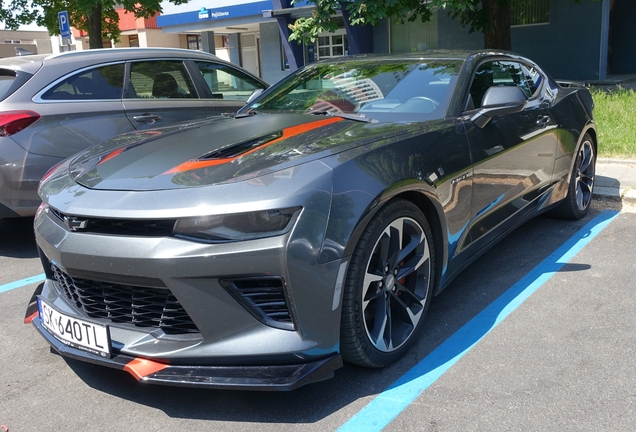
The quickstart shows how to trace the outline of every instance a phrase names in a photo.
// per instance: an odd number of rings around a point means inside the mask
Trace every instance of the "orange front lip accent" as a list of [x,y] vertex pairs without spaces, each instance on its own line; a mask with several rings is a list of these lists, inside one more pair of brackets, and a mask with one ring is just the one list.
[[124,366],[124,370],[131,374],[138,380],[140,380],[147,376],[164,369],[169,366],[168,365],[156,362],[151,360],[136,358]]
[[39,312],[35,311],[37,312],[35,312],[24,319],[24,324],[28,324],[32,323],[33,319],[34,319],[38,316]]
[[193,160],[185,162],[170,170],[165,172],[164,174],[173,174],[228,163],[241,157],[257,151],[283,140],[308,131],[341,121],[341,118],[333,117],[332,118],[324,119],[283,129],[283,135],[256,148],[254,148],[238,156],[230,158],[218,159],[201,161],[197,160]]

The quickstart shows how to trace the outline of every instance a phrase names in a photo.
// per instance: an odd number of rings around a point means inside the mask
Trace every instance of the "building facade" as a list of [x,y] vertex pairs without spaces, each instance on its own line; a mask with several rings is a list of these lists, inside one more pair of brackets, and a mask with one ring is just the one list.
[[[446,10],[437,10],[428,23],[414,22],[399,23],[385,20],[375,27],[347,26],[346,14],[341,19],[341,28],[333,34],[321,35],[314,44],[301,46],[294,42],[286,42],[290,30],[286,27],[299,17],[310,15],[312,6],[302,2],[293,4],[288,0],[220,0],[212,3],[206,0],[194,0],[187,4],[176,6],[169,3],[163,3],[164,13],[156,19],[164,34],[200,34],[203,41],[202,49],[213,52],[219,47],[219,40],[227,51],[227,58],[271,82],[277,81],[296,67],[315,60],[342,55],[367,52],[386,53],[412,52],[433,49],[479,49],[483,47],[483,34],[471,33],[456,20],[451,19]],[[554,76],[561,79],[600,80],[611,74],[636,73],[636,56],[630,39],[635,30],[631,24],[636,17],[636,2],[632,0],[581,0],[579,5],[571,0],[530,0],[524,7],[513,10],[512,50],[535,60]]]
[[[204,50],[241,66],[270,83],[276,82],[298,67],[316,60],[356,53],[401,53],[437,49],[477,50],[483,48],[483,34],[470,32],[444,10],[435,11],[430,21],[425,23],[418,21],[401,23],[386,19],[376,26],[348,26],[346,9],[338,14],[339,28],[333,33],[323,34],[312,44],[301,45],[287,40],[290,33],[288,26],[301,16],[310,16],[313,6],[305,2],[291,4],[291,0],[191,0],[188,4],[177,5],[167,2],[162,3],[163,14],[147,19],[137,18],[120,9],[121,41],[115,44],[105,40],[105,46],[175,47]],[[528,0],[524,6],[513,9],[512,50],[534,60],[556,78],[593,81],[605,79],[608,74],[636,74],[636,50],[630,40],[636,31],[632,23],[636,18],[636,0],[581,0],[579,5],[572,0]],[[88,49],[87,35],[74,29],[74,49]]]
[[53,52],[52,42],[47,31],[16,30],[18,31],[0,30],[0,58],[16,56],[19,53],[33,53],[44,54]]

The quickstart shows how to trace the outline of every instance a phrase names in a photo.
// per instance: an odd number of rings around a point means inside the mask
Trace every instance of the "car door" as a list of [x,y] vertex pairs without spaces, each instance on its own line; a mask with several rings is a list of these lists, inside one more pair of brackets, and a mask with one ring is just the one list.
[[127,63],[127,79],[123,102],[126,115],[135,128],[139,130],[158,127],[178,122],[213,116],[217,114],[215,107],[209,100],[200,98],[191,76],[182,60],[157,60],[132,61]]
[[[537,68],[516,61],[502,60],[490,60],[479,65],[474,75],[467,99],[467,110],[464,117],[474,168],[470,238],[472,243],[490,241],[489,233],[496,235],[506,230],[522,217],[538,206],[540,198],[551,186],[557,144],[556,125],[549,111],[549,103],[544,96],[544,81]],[[481,102],[487,90],[493,86],[518,86],[529,100],[523,110],[516,113],[493,116],[482,129],[469,119],[481,108]]]
[[193,61],[191,65],[197,85],[201,87],[201,97],[209,98],[216,108],[219,114],[224,114],[234,113],[244,105],[251,94],[258,89],[265,89],[267,86],[259,80],[240,70],[223,63],[218,63],[207,61]]
[[36,110],[41,115],[40,119],[16,137],[20,145],[32,153],[46,156],[67,157],[84,149],[116,135],[134,130],[124,113],[122,102],[125,64],[122,62],[83,69],[61,78],[35,96],[33,100],[37,105]]

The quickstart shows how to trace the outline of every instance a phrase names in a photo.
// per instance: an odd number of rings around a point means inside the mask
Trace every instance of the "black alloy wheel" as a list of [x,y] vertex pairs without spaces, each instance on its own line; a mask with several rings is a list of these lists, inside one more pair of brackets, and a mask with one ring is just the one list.
[[578,151],[575,159],[568,192],[568,196],[554,209],[553,213],[555,216],[567,219],[581,219],[587,214],[592,201],[595,176],[595,171],[596,157],[594,144],[590,135],[586,134]]
[[389,204],[374,217],[366,228],[355,249],[350,264],[344,291],[341,333],[341,351],[346,361],[368,367],[381,367],[391,364],[401,357],[413,343],[422,327],[422,323],[431,299],[435,266],[431,229],[425,217],[416,205],[404,200],[398,200]]

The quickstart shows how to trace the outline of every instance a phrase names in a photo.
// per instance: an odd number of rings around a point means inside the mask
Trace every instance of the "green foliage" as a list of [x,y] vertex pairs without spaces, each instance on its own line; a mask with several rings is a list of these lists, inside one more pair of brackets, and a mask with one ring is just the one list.
[[30,0],[0,0],[2,7],[0,10],[0,22],[4,22],[5,28],[9,30],[16,30],[20,25],[34,23],[39,13],[36,9],[33,8]]
[[[88,23],[91,18],[97,17],[101,11],[101,36],[98,40],[105,39],[118,41],[121,33],[119,29],[119,17],[115,8],[123,7],[127,11],[134,14],[138,18],[148,18],[161,11],[161,0],[28,0],[0,0],[3,4],[0,13],[0,21],[4,21],[6,28],[11,29],[16,29],[22,24],[29,24],[34,22],[41,26],[46,27],[50,34],[59,36],[59,27],[57,13],[64,10],[68,12],[71,26],[77,29],[88,31],[90,36]],[[168,0],[174,4],[185,4],[189,0]]]
[[[452,18],[460,20],[462,26],[469,28],[469,32],[484,32],[491,29],[491,6],[500,5],[521,6],[527,4],[530,0],[389,0],[307,0],[316,6],[311,17],[301,18],[289,26],[292,31],[290,39],[307,42],[314,42],[319,34],[326,31],[333,31],[337,28],[333,17],[345,4],[350,16],[350,22],[354,25],[376,24],[384,18],[391,18],[399,22],[420,20],[425,23],[431,19],[433,9],[444,9]],[[582,0],[571,0],[576,4]]]
[[599,157],[608,158],[615,158],[636,159],[636,123],[634,119],[636,115],[636,90],[620,88],[608,91],[593,88],[592,93],[595,104],[594,116],[597,126],[599,145]]

